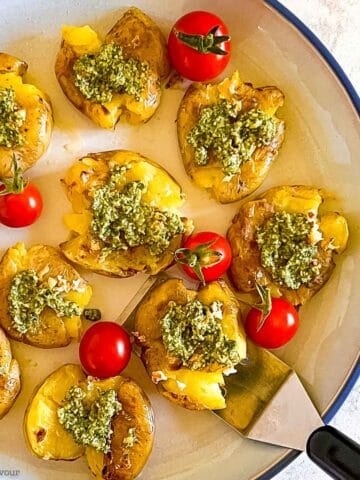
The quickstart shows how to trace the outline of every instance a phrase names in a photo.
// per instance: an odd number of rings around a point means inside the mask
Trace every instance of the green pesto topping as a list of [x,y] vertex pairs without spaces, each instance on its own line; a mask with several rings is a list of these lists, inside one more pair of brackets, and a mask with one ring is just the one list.
[[104,255],[117,250],[126,250],[132,247],[143,246],[147,247],[152,255],[161,255],[168,247],[173,237],[184,232],[184,227],[180,217],[176,212],[162,211],[142,201],[142,196],[145,191],[145,185],[140,181],[130,181],[119,191],[118,184],[122,179],[127,169],[132,168],[128,165],[124,166],[116,165],[111,171],[108,183],[95,191],[92,206],[93,219],[91,225],[92,234],[105,243],[102,251]]
[[221,323],[223,316],[222,308],[223,304],[217,300],[208,306],[195,299],[185,305],[178,305],[174,302],[169,302],[169,307],[165,316],[161,319],[162,335],[163,341],[167,352],[182,360],[183,365],[194,370],[201,369],[211,364],[216,363],[228,367],[232,367],[237,364],[240,360],[236,347],[236,342],[228,338],[223,332]]
[[82,315],[86,320],[93,321],[97,321],[101,320],[102,314],[101,316],[101,311],[98,309],[86,308],[88,309],[84,309]]
[[216,159],[222,164],[222,169],[225,175],[230,178],[235,174],[239,173],[242,164],[250,159],[257,147],[269,145],[276,135],[277,127],[275,120],[269,115],[259,109],[253,109],[243,112],[241,110],[241,102],[233,103],[223,100],[219,103],[202,108],[199,119],[187,137],[187,142],[195,148],[195,162],[201,166],[207,165],[209,161],[209,153],[213,154]]
[[80,315],[83,309],[74,302],[64,299],[64,289],[56,286],[50,287],[48,283],[40,284],[38,276],[34,270],[26,270],[15,275],[12,281],[8,297],[9,307],[9,313],[13,321],[12,325],[19,333],[24,334],[30,330],[35,332],[39,322],[41,313],[47,307],[55,311],[56,315],[60,317],[71,317]]
[[303,214],[299,213],[293,213],[277,212],[259,228],[256,238],[261,254],[261,264],[270,274],[274,281],[291,289],[297,289],[302,285],[306,285],[313,280],[315,276],[319,274],[320,266],[317,257],[318,248],[316,244],[310,244],[310,233],[313,227],[313,221]]
[[136,428],[134,427],[130,427],[128,430],[127,436],[125,438],[124,436],[123,443],[124,449],[127,450],[131,449],[135,444],[138,441],[136,433]]
[[68,432],[72,435],[76,443],[86,446],[94,447],[98,451],[105,453],[110,452],[110,441],[112,433],[111,421],[114,416],[121,411],[122,407],[121,403],[117,399],[116,392],[111,389],[104,392],[100,391],[97,400],[90,404],[85,400],[86,396],[86,392],[79,386],[74,386],[69,389],[66,395],[62,406],[58,408],[57,415],[60,423],[64,428]]
[[114,93],[125,93],[130,95],[134,95],[137,100],[145,88],[149,72],[149,68],[147,64],[132,58],[125,59],[123,54],[122,47],[113,43],[104,44],[96,54],[86,54],[77,59],[73,67],[75,84],[86,99],[95,102],[104,104],[111,101]]
[[13,89],[0,87],[0,145],[10,148],[20,145],[24,142],[23,136],[20,132],[20,129],[24,123],[26,115],[26,111],[20,108],[15,99],[15,93]]

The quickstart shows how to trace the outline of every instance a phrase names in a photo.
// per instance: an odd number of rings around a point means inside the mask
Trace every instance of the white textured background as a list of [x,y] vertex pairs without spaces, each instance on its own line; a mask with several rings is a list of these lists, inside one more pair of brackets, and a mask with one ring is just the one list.
[[[360,0],[281,0],[283,4],[303,21],[318,37],[328,48],[340,64],[358,92],[360,91]],[[360,443],[360,381],[359,379],[349,396],[330,424]],[[330,478],[307,458],[306,454],[301,454],[293,463],[282,472],[274,477],[274,480],[326,480]]]

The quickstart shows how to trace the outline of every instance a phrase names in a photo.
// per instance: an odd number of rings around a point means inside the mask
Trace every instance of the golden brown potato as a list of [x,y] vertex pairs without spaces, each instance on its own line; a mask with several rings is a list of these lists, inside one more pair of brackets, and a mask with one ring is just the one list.
[[223,317],[221,321],[221,326],[224,334],[231,340],[235,340],[236,350],[240,359],[244,359],[246,355],[246,339],[240,319],[240,312],[238,302],[224,282],[220,281],[210,283],[197,292],[192,290],[187,290],[181,279],[170,279],[153,289],[141,303],[137,311],[135,321],[135,335],[142,350],[142,360],[151,379],[157,386],[161,394],[173,402],[188,409],[198,410],[207,409],[216,410],[225,408],[226,404],[221,388],[224,384],[223,373],[230,369],[216,363],[197,370],[183,367],[180,359],[173,356],[166,351],[162,338],[162,330],[160,321],[166,313],[170,302],[174,302],[178,305],[184,305],[192,300],[196,299],[206,305],[210,305],[213,301],[219,301],[223,303]]
[[0,419],[3,418],[12,406],[21,388],[20,375],[19,363],[13,358],[10,343],[6,337],[2,329],[0,327]]
[[64,299],[77,303],[82,309],[86,306],[92,296],[92,289],[80,276],[77,272],[61,255],[57,249],[44,245],[36,245],[26,250],[24,243],[18,243],[7,250],[0,263],[0,325],[11,338],[42,348],[62,347],[68,345],[72,339],[78,339],[82,328],[82,322],[80,316],[66,317],[60,317],[56,315],[55,311],[47,307],[41,312],[39,325],[34,331],[30,329],[25,333],[20,333],[14,326],[13,320],[9,312],[9,304],[8,297],[13,279],[15,275],[26,270],[33,270],[37,273],[40,283],[53,283],[63,279],[70,284],[75,281],[77,288],[63,294]]
[[31,167],[44,153],[47,149],[50,142],[53,124],[52,111],[48,97],[34,85],[23,83],[23,79],[28,67],[24,61],[0,51],[0,89],[12,89],[15,93],[15,100],[21,110],[26,112],[25,120],[20,128],[20,133],[23,138],[23,143],[9,147],[0,144],[0,177],[10,177],[14,174],[13,167],[13,155],[16,155],[18,165],[23,171]]
[[[330,276],[334,266],[333,255],[341,252],[345,249],[348,239],[348,230],[347,223],[344,217],[337,213],[330,213],[318,216],[318,210],[324,199],[324,193],[319,188],[304,186],[281,186],[270,189],[256,199],[244,203],[234,218],[227,235],[232,248],[233,258],[229,273],[233,284],[239,291],[246,292],[254,291],[256,282],[270,288],[273,296],[279,297],[283,296],[294,305],[302,305],[317,291],[323,286]],[[260,250],[256,240],[256,235],[259,227],[276,212],[299,213],[308,215],[319,225],[320,237],[319,236],[317,259],[320,268],[318,273],[309,284],[302,284],[298,289],[292,289],[273,280],[270,274],[261,264]]]
[[[126,11],[105,37],[104,41],[100,40],[98,36],[89,26],[81,27],[63,27],[62,32],[63,37],[60,50],[56,59],[55,72],[60,85],[68,99],[82,112],[102,128],[113,129],[119,120],[123,118],[131,123],[139,123],[148,121],[159,106],[161,93],[161,81],[167,77],[170,69],[167,55],[166,42],[158,26],[145,14],[140,10],[134,7]],[[134,95],[124,94],[115,94],[110,102],[104,104],[96,103],[86,99],[74,83],[73,66],[76,60],[83,55],[96,53],[103,44],[113,43],[122,47],[125,58],[131,58],[149,64],[149,73],[145,90],[137,100]]]
[[[27,443],[32,453],[42,459],[47,460],[73,460],[85,454],[91,471],[95,475],[97,480],[131,480],[139,474],[145,465],[152,449],[154,436],[154,420],[153,413],[149,400],[143,391],[132,379],[118,376],[102,380],[86,377],[79,366],[74,364],[65,364],[50,375],[35,392],[27,409],[24,420],[24,432]],[[121,411],[113,417],[111,427],[113,431],[111,436],[110,451],[107,455],[90,447],[85,447],[76,443],[70,433],[66,432],[58,419],[57,410],[61,406],[67,391],[73,386],[79,386],[86,391],[86,401],[91,402],[97,398],[99,391],[115,390],[117,399],[122,405]],[[128,448],[125,440],[129,433],[129,429],[135,429],[136,435],[136,440],[132,447]]]
[[[275,159],[284,137],[284,123],[275,116],[277,109],[283,105],[284,95],[278,88],[269,86],[255,89],[251,84],[242,83],[237,71],[232,76],[219,83],[211,84],[192,84],[188,89],[180,104],[177,119],[177,128],[180,150],[186,171],[196,185],[209,191],[216,200],[222,203],[234,202],[248,195],[259,187],[266,177],[272,163]],[[202,108],[219,103],[222,100],[231,100],[242,101],[242,110],[246,111],[255,107],[273,117],[277,125],[277,133],[269,145],[257,147],[250,159],[242,164],[240,172],[233,175],[231,179],[227,179],[220,163],[210,151],[208,164],[204,166],[198,165],[195,160],[195,151],[193,146],[188,143],[187,136],[198,121]]]
[[[165,170],[154,162],[134,152],[120,150],[91,154],[76,162],[68,171],[63,181],[69,199],[75,212],[65,216],[65,223],[73,235],[69,240],[59,245],[67,258],[78,265],[101,274],[118,277],[128,277],[140,272],[155,274],[169,266],[173,261],[173,252],[180,247],[183,235],[179,234],[173,237],[166,251],[161,255],[151,254],[148,248],[142,245],[122,250],[113,251],[105,257],[102,256],[99,241],[95,238],[90,229],[92,218],[91,206],[94,193],[98,188],[104,186],[108,181],[110,165],[132,165],[126,173],[126,184],[132,181],[142,181],[146,186],[141,200],[156,207],[160,210],[178,211],[184,201],[184,196],[179,185]],[[185,229],[184,235],[190,233],[192,229],[192,223],[186,219],[182,219]]]

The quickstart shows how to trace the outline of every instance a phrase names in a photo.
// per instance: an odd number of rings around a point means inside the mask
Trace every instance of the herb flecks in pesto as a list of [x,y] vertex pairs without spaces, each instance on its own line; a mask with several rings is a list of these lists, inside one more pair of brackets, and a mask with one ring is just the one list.
[[34,270],[26,270],[15,275],[12,280],[10,290],[8,295],[9,309],[9,313],[12,319],[12,325],[14,329],[23,334],[29,331],[35,331],[38,326],[41,314],[45,308],[50,308],[55,311],[56,315],[60,317],[71,317],[80,315],[83,309],[74,302],[67,300],[63,297],[64,293],[64,286],[58,286],[56,279],[51,279],[55,282],[55,286],[51,286],[47,283],[40,284],[37,274]]
[[121,182],[125,173],[130,166],[122,166],[116,165],[111,171],[109,182],[95,191],[92,206],[93,219],[91,225],[92,234],[103,242],[102,254],[106,256],[113,251],[122,250],[139,246],[146,246],[152,255],[161,255],[168,247],[173,237],[184,232],[184,226],[178,214],[170,211],[162,211],[142,201],[142,196],[145,191],[145,185],[140,181],[130,181],[120,190],[118,186]]
[[207,165],[210,159],[209,154],[211,154],[221,163],[224,174],[229,178],[240,172],[242,164],[250,159],[257,148],[271,143],[277,133],[277,126],[275,120],[269,115],[257,108],[242,112],[241,102],[231,102],[223,100],[219,103],[202,108],[199,119],[187,136],[187,142],[195,148],[195,162],[201,166]]
[[20,131],[21,128],[24,123],[26,116],[26,111],[20,108],[16,101],[14,89],[0,87],[0,145],[10,148],[20,145],[25,141]]
[[73,67],[75,85],[76,85],[85,98],[93,102],[104,104],[112,100],[113,94],[118,93],[124,93],[135,96],[137,101],[145,88],[149,72],[149,68],[147,64],[132,58],[125,58],[123,54],[122,47],[113,43],[104,44],[96,54],[86,54],[77,59]]
[[137,437],[136,432],[136,428],[134,427],[130,427],[128,430],[127,435],[123,440],[123,445],[124,449],[128,451],[129,450],[133,447],[138,440]]
[[256,239],[261,253],[261,264],[270,274],[273,280],[291,289],[297,289],[302,285],[307,285],[319,274],[320,266],[317,257],[318,248],[316,244],[311,244],[310,239],[314,220],[301,213],[295,213],[277,212],[260,227],[257,233]]
[[74,386],[70,388],[65,397],[63,406],[58,408],[57,413],[59,421],[66,431],[70,433],[78,444],[94,447],[98,451],[105,453],[110,452],[110,442],[112,433],[111,422],[112,418],[122,410],[122,405],[117,399],[116,392],[111,389],[104,392],[99,392],[98,398],[90,404],[86,400],[86,393],[80,386]]
[[167,352],[182,360],[183,365],[191,369],[196,370],[204,368],[211,364],[217,364],[229,367],[232,367],[240,362],[240,358],[236,348],[236,342],[228,338],[223,332],[221,323],[223,316],[223,303],[216,301],[210,305],[206,305],[198,300],[194,300],[184,305],[179,305],[174,302],[169,302],[168,310],[165,316],[161,319],[162,337]]

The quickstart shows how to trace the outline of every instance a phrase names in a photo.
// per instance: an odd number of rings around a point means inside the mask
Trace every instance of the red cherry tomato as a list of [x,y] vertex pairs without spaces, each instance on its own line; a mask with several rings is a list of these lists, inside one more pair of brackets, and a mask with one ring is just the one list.
[[231,45],[227,27],[221,19],[212,13],[205,11],[194,11],[185,15],[178,20],[172,28],[168,40],[168,49],[170,61],[179,74],[184,77],[194,81],[208,81],[218,76],[226,67],[230,59]]
[[259,326],[262,321],[262,312],[256,308],[252,308],[247,315],[245,322],[245,329],[246,333],[253,342],[262,347],[272,349],[278,348],[284,345],[294,337],[299,325],[299,318],[298,313],[294,307],[290,303],[283,299],[279,298],[272,298],[272,306],[269,314],[260,329]]
[[201,280],[203,284],[217,279],[223,275],[229,267],[232,259],[232,255],[231,248],[228,242],[224,237],[217,233],[211,232],[200,232],[189,237],[186,241],[183,248],[178,249],[175,253],[175,260],[182,265],[182,267],[186,274],[192,278]]
[[106,378],[118,375],[127,365],[131,356],[131,348],[130,337],[123,327],[116,323],[103,321],[93,325],[86,331],[81,340],[79,348],[79,357],[85,371],[90,375],[100,378]]
[[[42,198],[40,193],[36,186],[30,183],[28,183],[20,193],[8,193],[0,196],[0,223],[9,227],[23,227],[31,225],[38,219],[41,214],[43,206]],[[0,193],[5,190],[4,185],[0,185]]]

